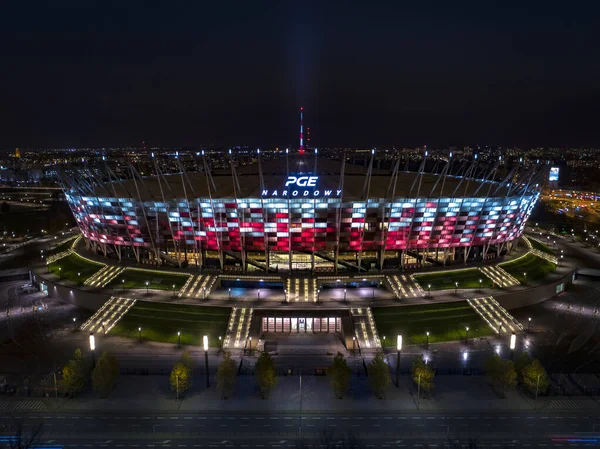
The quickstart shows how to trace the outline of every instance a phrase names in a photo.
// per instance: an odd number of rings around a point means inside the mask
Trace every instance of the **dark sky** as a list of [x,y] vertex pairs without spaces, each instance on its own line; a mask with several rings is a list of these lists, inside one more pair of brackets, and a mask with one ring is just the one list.
[[107,146],[137,144],[143,140],[155,145],[195,147],[202,144],[297,145],[297,109],[303,104],[315,146],[454,145],[475,144],[600,146],[600,7],[597,2],[439,2],[311,1],[273,0],[161,2],[25,1],[3,2],[0,12],[0,148]]

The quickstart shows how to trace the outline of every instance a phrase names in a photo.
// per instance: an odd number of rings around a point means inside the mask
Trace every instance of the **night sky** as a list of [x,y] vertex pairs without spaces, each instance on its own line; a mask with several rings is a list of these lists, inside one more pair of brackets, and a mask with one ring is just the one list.
[[600,31],[598,2],[496,2],[434,2],[240,1],[148,2],[118,1],[34,2],[3,2],[0,14],[0,148],[29,147],[88,147],[136,145],[145,139],[150,145],[184,146],[248,144],[254,146],[297,145],[298,107],[304,106],[315,146],[509,145],[600,145]]

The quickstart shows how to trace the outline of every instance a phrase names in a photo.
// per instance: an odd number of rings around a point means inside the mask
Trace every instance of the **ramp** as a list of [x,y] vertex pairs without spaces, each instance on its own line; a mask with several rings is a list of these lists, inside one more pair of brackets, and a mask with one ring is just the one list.
[[88,285],[92,287],[98,287],[103,288],[115,279],[119,275],[124,271],[124,268],[111,265],[106,265],[83,283],[84,285]]
[[503,332],[508,333],[518,333],[523,331],[523,326],[505,309],[491,296],[487,297],[483,297],[470,299],[466,300],[472,308],[482,317],[489,327],[499,334]]
[[521,284],[517,279],[512,276],[498,265],[491,266],[487,266],[478,268],[484,275],[490,279],[496,284],[503,288],[519,285]]
[[351,308],[351,312],[355,335],[358,340],[361,349],[381,349],[381,344],[376,327],[372,312],[370,307],[365,307],[363,308]]
[[223,345],[224,348],[235,349],[244,349],[247,341],[253,314],[253,308],[238,308],[234,307],[232,310],[229,321],[227,331]]
[[209,296],[216,282],[217,278],[215,275],[209,274],[199,274],[190,276],[178,294],[178,297],[184,297],[202,299],[207,299]]
[[289,278],[286,283],[286,302],[317,302],[317,281],[313,278]]
[[387,284],[394,293],[397,298],[416,298],[425,296],[425,293],[414,277],[404,274],[398,275],[386,275],[385,278]]
[[115,297],[113,296],[87,321],[80,327],[80,330],[91,332],[102,332],[105,334],[109,333],[114,326],[129,310],[136,302],[137,300],[120,297]]

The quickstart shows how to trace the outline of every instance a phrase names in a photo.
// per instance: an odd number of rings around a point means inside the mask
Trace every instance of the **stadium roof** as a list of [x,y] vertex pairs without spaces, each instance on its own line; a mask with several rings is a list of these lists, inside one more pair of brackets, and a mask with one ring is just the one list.
[[[143,182],[137,181],[142,200],[162,200],[162,193],[167,198],[183,198],[187,192],[188,198],[206,198],[209,194],[207,178],[203,172],[191,172],[184,174],[168,174],[159,180],[156,176],[143,178]],[[239,198],[262,197],[261,190],[258,162],[236,168],[240,189],[237,194]],[[285,185],[288,173],[285,158],[261,161],[265,189],[279,191],[286,190]],[[362,199],[365,182],[367,169],[363,166],[346,163],[345,168],[343,199]],[[316,189],[338,189],[340,184],[341,161],[319,158],[317,164],[318,179]],[[368,197],[373,198],[391,197],[390,181],[392,177],[389,169],[384,170],[373,168]],[[213,198],[233,198],[235,193],[231,170],[215,170],[212,175],[217,190],[211,192]],[[296,176],[314,176],[314,155],[296,156],[289,156],[289,174]],[[395,189],[395,198],[407,198],[417,173],[400,171]],[[420,184],[416,182],[410,197],[416,197],[419,188],[419,197],[428,197],[440,176],[432,174],[424,174]],[[106,187],[113,197],[113,187],[119,197],[137,197],[137,192],[133,180],[128,180]],[[462,197],[474,196],[482,181],[465,180],[457,191],[455,196]],[[451,196],[459,185],[460,179],[448,176],[444,182],[443,196]],[[107,196],[107,192],[102,186],[96,186],[97,196]],[[490,183],[480,189],[476,196],[486,196]],[[442,184],[441,179],[432,196],[439,197]],[[506,195],[506,189],[502,187],[496,196]],[[493,184],[490,193],[496,190],[498,184]]]

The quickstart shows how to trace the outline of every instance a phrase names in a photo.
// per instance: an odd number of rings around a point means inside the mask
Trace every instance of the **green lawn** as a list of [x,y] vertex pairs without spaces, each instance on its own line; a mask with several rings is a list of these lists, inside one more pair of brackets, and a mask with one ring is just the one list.
[[146,270],[127,269],[111,282],[110,287],[117,289],[124,288],[128,289],[139,288],[146,288],[146,282],[148,282],[148,288],[162,290],[173,290],[173,285],[175,285],[175,291],[179,290],[185,283],[188,280],[189,274],[175,274],[167,272],[158,272]]
[[218,336],[224,338],[231,311],[230,307],[215,307],[183,305],[138,301],[129,311],[111,330],[109,334],[125,337],[139,339],[138,327],[142,327],[142,340],[163,342],[177,344],[177,332],[181,331],[181,344],[201,346],[203,335],[209,335],[209,347],[218,347],[219,343]]
[[414,277],[424,290],[428,291],[428,285],[431,285],[431,290],[435,290],[454,289],[457,281],[459,289],[468,288],[479,288],[480,284],[479,280],[482,280],[481,285],[484,288],[492,288],[492,281],[484,275],[476,267],[471,269],[451,270],[415,275]]
[[522,283],[524,283],[545,278],[550,273],[555,272],[555,264],[530,253],[524,256],[508,262],[499,264],[501,268],[508,272]]
[[544,244],[539,242],[536,240],[530,238],[529,240],[533,248],[544,253],[546,253],[550,255],[555,255],[555,253],[551,248]]
[[48,265],[49,271],[64,279],[66,279],[79,284],[82,283],[103,267],[103,264],[90,261],[82,258],[75,253],[73,253]]
[[61,252],[65,251],[71,248],[72,244],[73,244],[76,237],[74,237],[65,242],[62,243],[53,248],[47,253],[52,254],[57,254]]
[[466,327],[469,327],[468,338],[491,335],[493,332],[469,305],[466,301],[410,306],[372,308],[380,341],[387,347],[396,347],[397,335],[403,335],[403,344],[426,344],[426,331],[430,332],[429,341],[430,343],[465,339]]

